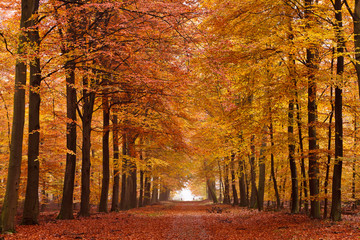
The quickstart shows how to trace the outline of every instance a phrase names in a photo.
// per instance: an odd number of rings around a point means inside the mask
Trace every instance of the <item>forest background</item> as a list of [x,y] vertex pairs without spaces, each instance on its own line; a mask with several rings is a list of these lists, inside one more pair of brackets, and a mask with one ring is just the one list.
[[262,209],[266,200],[278,209],[289,201],[291,212],[296,213],[302,209],[314,218],[328,217],[330,207],[332,220],[341,220],[341,202],[355,204],[358,197],[359,97],[360,55],[359,22],[360,6],[357,1],[268,0],[254,1],[188,1],[46,0],[24,0],[15,2],[1,1],[0,52],[1,141],[0,162],[0,195],[4,198],[1,219],[2,231],[13,231],[18,199],[23,206],[23,224],[35,224],[38,220],[39,209],[54,201],[60,205],[59,219],[74,218],[73,208],[79,204],[79,216],[88,216],[92,205],[103,211],[133,208],[169,198],[170,191],[181,189],[188,181],[194,193],[203,194],[214,201]]

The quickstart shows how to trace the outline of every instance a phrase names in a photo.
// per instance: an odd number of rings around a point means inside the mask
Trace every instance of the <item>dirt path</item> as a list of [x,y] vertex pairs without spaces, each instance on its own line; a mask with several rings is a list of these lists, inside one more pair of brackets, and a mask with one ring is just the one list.
[[100,239],[149,239],[160,240],[181,239],[185,240],[206,239],[311,239],[360,239],[360,216],[344,216],[343,222],[335,223],[328,221],[312,220],[303,215],[292,215],[285,212],[262,212],[224,205],[211,205],[205,202],[191,202],[185,203],[165,202],[161,204],[116,213],[102,214],[94,214],[88,218],[69,220],[55,220],[56,212],[43,215],[39,226],[17,226],[17,234],[7,235],[0,235],[6,239],[87,239],[91,240]]
[[205,228],[205,223],[202,214],[197,213],[195,216],[192,211],[198,207],[198,204],[194,203],[190,204],[186,204],[178,204],[176,211],[179,213],[173,216],[170,232],[169,230],[168,235],[168,239],[187,239],[191,240],[192,239],[196,240],[196,239],[200,240],[209,239],[210,237]]

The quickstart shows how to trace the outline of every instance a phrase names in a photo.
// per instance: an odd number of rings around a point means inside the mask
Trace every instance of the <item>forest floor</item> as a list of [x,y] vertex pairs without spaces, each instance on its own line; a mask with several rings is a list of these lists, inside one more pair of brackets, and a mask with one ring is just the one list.
[[226,205],[214,205],[207,202],[164,202],[160,204],[124,211],[105,214],[99,213],[93,214],[89,217],[70,220],[55,220],[56,212],[42,213],[39,226],[17,226],[17,234],[0,235],[4,239],[133,239],[182,239],[186,240],[213,239],[331,239],[360,239],[360,215],[344,215],[342,222],[332,222],[328,220],[313,220],[302,214],[292,215],[285,211],[274,212],[270,211],[260,212],[243,208]]

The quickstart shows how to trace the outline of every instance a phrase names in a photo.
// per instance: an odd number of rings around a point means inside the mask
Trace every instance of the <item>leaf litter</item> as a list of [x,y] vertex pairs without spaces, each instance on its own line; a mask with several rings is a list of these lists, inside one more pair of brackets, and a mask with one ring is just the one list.
[[56,214],[42,213],[39,225],[29,226],[17,226],[17,232],[13,234],[0,235],[4,239],[87,239],[91,240],[98,239],[187,239],[285,239],[360,239],[360,215],[343,216],[343,222],[332,222],[328,220],[314,220],[303,214],[290,214],[286,211],[272,212],[260,212],[250,209],[219,204],[215,205],[205,202],[168,202],[158,204],[125,211],[106,213],[95,213],[87,218],[79,218],[71,220],[55,220]]

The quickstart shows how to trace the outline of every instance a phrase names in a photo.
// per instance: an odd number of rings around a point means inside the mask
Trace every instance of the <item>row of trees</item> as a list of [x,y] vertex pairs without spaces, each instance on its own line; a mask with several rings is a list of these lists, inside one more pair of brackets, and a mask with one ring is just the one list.
[[[310,0],[298,1],[249,1],[204,1],[204,5],[212,12],[200,25],[201,29],[208,34],[208,40],[192,63],[194,79],[198,79],[192,94],[198,96],[193,105],[200,112],[201,126],[192,141],[203,151],[199,157],[202,176],[208,179],[208,191],[216,202],[214,182],[220,182],[220,196],[225,203],[229,203],[232,194],[234,204],[262,209],[264,199],[276,201],[276,207],[280,208],[280,199],[291,199],[291,213],[298,213],[302,204],[307,212],[310,201],[309,215],[314,218],[328,217],[329,199],[331,199],[331,220],[341,220],[341,195],[347,201],[355,201],[358,190],[357,183],[358,171],[356,165],[358,161],[358,113],[359,97],[356,89],[359,82],[357,74],[359,55],[357,51],[359,44],[358,19],[359,5],[358,1],[314,1]],[[323,201],[323,216],[320,210]],[[238,198],[237,188],[240,193]]]
[[[56,126],[62,133],[53,137],[64,143],[66,156],[61,205],[59,219],[73,219],[73,203],[76,176],[81,174],[79,216],[89,216],[90,212],[91,180],[94,173],[91,169],[91,152],[95,150],[91,135],[94,131],[100,133],[102,140],[101,148],[102,176],[100,200],[98,211],[108,212],[110,176],[112,176],[111,210],[127,209],[148,204],[151,200],[157,202],[159,195],[163,200],[169,197],[169,187],[180,188],[184,182],[186,174],[180,167],[179,158],[185,158],[183,153],[176,153],[175,150],[184,149],[181,122],[185,114],[180,111],[182,98],[179,94],[186,85],[187,70],[182,51],[186,46],[188,33],[185,27],[193,16],[193,6],[180,1],[173,1],[166,3],[159,1],[65,1],[50,1],[40,4],[39,0],[21,0],[20,30],[17,41],[12,41],[3,33],[4,47],[16,58],[14,101],[7,183],[1,218],[2,231],[13,231],[15,227],[14,219],[16,212],[21,176],[25,115],[28,119],[27,168],[27,181],[22,224],[34,224],[38,223],[39,207],[39,191],[46,193],[46,189],[39,185],[42,159],[48,158],[46,150],[41,145],[51,139],[46,129],[40,127],[40,122],[47,120],[49,113],[40,111],[40,101],[53,101],[53,122],[61,121],[64,127]],[[11,27],[11,21],[17,18],[17,11],[8,7],[2,9],[9,17],[6,27]],[[66,96],[66,106],[64,100],[58,100],[61,105],[57,108],[53,96]],[[112,163],[110,163],[110,131],[112,135]],[[81,156],[81,168],[77,167],[77,156]],[[17,53],[12,52],[11,46],[17,43]],[[94,118],[101,109],[102,114]],[[27,90],[29,99],[26,105]],[[31,81],[27,85],[27,76]],[[172,164],[171,172],[168,164]],[[111,164],[113,171],[110,175]],[[66,143],[62,140],[66,136]]]

